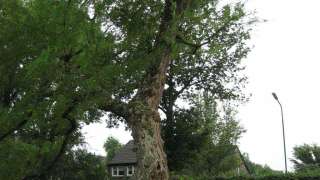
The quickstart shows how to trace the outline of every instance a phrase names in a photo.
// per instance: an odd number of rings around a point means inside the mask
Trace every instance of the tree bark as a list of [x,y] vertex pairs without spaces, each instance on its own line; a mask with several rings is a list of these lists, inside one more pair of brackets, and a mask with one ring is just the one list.
[[132,124],[132,135],[138,148],[137,147],[137,152],[138,166],[137,171],[135,175],[135,179],[148,180],[166,180],[169,178],[169,174],[167,164],[166,155],[163,149],[163,142],[161,138],[160,129],[160,116],[158,112],[150,110],[146,110],[141,113],[138,113],[132,116],[132,123],[134,120],[134,124]]
[[129,117],[127,120],[130,128],[131,128],[133,137],[137,146],[138,167],[134,178],[141,180],[165,180],[169,179],[169,174],[166,157],[163,146],[163,141],[161,137],[160,115],[158,111],[158,107],[160,103],[160,99],[163,93],[167,69],[171,59],[171,51],[170,47],[163,46],[165,47],[159,47],[159,51],[156,54],[155,58],[158,63],[153,64],[145,79],[143,86],[139,90],[135,98],[129,104]]

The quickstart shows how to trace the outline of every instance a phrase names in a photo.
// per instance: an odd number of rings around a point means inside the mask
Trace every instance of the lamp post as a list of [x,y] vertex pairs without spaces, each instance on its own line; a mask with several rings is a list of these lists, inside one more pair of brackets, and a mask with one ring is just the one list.
[[279,103],[281,110],[282,123],[283,139],[284,150],[285,162],[285,172],[287,175],[287,164],[286,149],[285,136],[284,125],[283,110],[282,106],[276,94],[276,93],[273,92],[272,94],[275,100]]

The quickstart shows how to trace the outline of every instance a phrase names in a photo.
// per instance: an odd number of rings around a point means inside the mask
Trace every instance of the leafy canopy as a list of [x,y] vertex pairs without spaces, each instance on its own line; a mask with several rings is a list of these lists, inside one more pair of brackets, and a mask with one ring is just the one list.
[[[0,151],[2,161],[0,179],[18,179],[43,178],[66,152],[82,141],[80,130],[83,124],[98,121],[105,112],[99,107],[110,99],[125,102],[131,99],[141,85],[147,69],[156,59],[157,53],[154,48],[164,5],[163,1],[150,0],[132,1],[104,0],[95,1],[71,0],[54,1],[50,0],[12,0],[0,2],[0,141]],[[192,96],[198,89],[205,89],[220,98],[233,97],[239,97],[237,93],[244,78],[238,78],[237,72],[242,69],[239,65],[241,59],[246,56],[248,49],[245,44],[250,35],[246,25],[246,16],[241,3],[233,6],[227,5],[221,8],[217,5],[218,1],[205,0],[193,1],[191,6],[179,19],[177,36],[172,44],[174,50],[172,55],[173,59],[168,74],[168,86],[173,87],[174,96],[187,98]],[[168,104],[166,92],[161,107],[172,109]],[[110,124],[116,123],[117,118],[110,118]],[[113,115],[118,115],[115,111]]]

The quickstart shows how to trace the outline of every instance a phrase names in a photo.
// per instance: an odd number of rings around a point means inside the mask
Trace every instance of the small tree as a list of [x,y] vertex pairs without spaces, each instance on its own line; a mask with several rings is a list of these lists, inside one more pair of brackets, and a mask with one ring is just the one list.
[[106,160],[108,164],[109,161],[110,162],[117,152],[121,149],[123,145],[115,138],[111,136],[112,137],[108,137],[108,138],[104,144],[104,148],[107,154]]
[[306,144],[302,145],[294,147],[294,149],[293,153],[294,159],[292,159],[290,160],[294,163],[294,167],[297,172],[313,171],[314,170],[320,171],[320,146],[319,146],[315,144],[311,145]]

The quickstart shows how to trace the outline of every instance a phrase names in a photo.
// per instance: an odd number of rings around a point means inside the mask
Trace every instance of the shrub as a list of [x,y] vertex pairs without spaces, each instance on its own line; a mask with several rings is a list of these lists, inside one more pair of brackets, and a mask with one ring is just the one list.
[[260,176],[246,176],[228,177],[194,177],[183,175],[172,174],[170,179],[173,180],[320,180],[320,176],[319,175],[307,174],[300,174],[278,175]]

